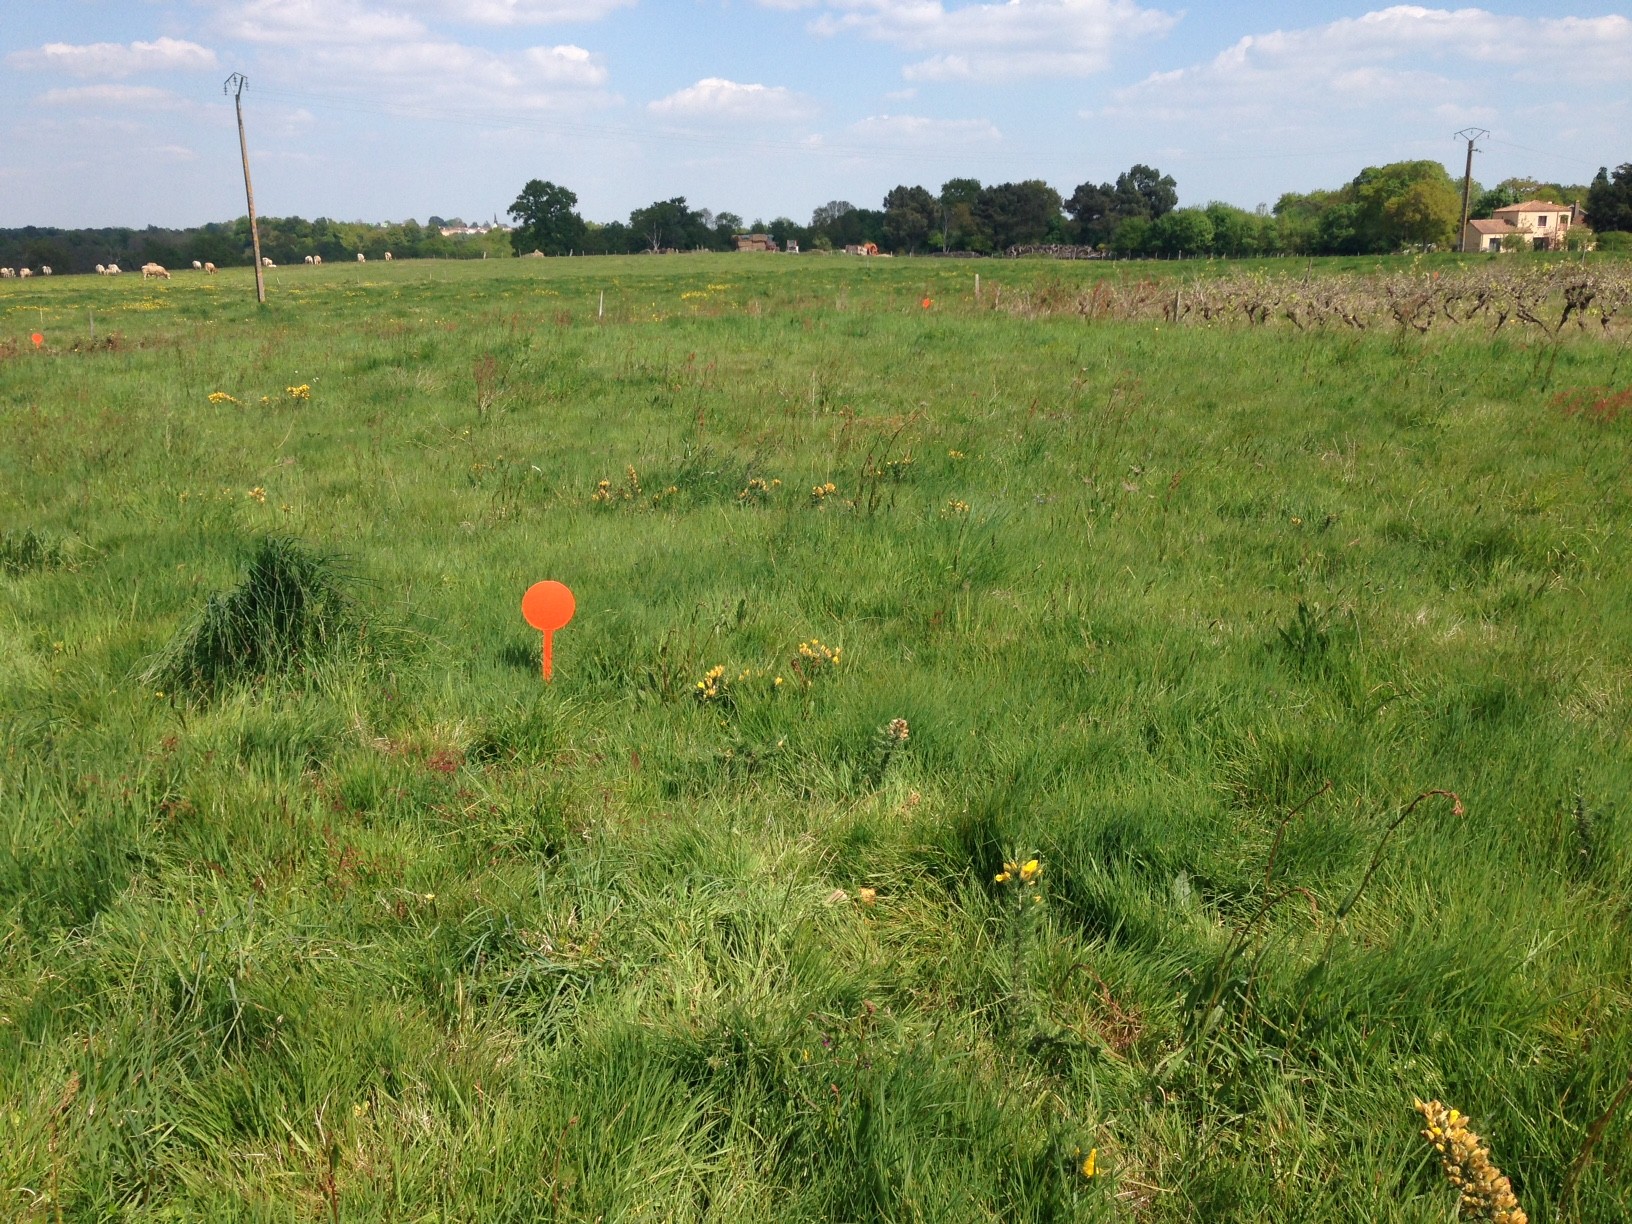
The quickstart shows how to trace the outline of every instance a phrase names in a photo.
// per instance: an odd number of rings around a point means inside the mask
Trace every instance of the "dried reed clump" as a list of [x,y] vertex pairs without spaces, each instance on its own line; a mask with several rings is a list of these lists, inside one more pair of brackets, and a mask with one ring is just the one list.
[[236,588],[211,595],[197,615],[178,632],[141,675],[141,683],[162,690],[189,693],[207,700],[234,684],[297,672],[336,646],[350,622],[350,604],[343,591],[347,577],[333,558],[313,554],[291,538],[265,538],[257,545]]
[[1470,1129],[1467,1117],[1435,1100],[1425,1102],[1418,1100],[1414,1105],[1427,1124],[1421,1133],[1439,1153],[1447,1178],[1460,1194],[1460,1214],[1467,1219],[1498,1224],[1528,1224],[1528,1218],[1513,1193],[1509,1180],[1491,1160],[1489,1150],[1478,1134]]

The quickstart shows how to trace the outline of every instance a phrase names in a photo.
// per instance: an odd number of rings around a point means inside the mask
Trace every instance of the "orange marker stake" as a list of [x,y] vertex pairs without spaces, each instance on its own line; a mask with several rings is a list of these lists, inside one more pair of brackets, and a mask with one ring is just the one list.
[[564,627],[571,621],[575,611],[575,599],[570,589],[558,581],[546,580],[534,584],[524,594],[521,604],[522,614],[529,624],[542,632],[542,675],[547,682],[552,681],[552,636],[554,631]]
[[42,346],[44,342],[44,336],[40,333],[36,332],[31,335],[31,340],[35,347],[38,348]]

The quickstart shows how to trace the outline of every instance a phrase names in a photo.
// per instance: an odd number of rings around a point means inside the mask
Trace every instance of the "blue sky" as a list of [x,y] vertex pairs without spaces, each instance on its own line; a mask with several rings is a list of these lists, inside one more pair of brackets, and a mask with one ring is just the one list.
[[250,77],[246,114],[261,212],[372,220],[501,214],[527,178],[548,178],[576,190],[585,216],[605,220],[669,195],[752,219],[784,214],[801,219],[832,198],[875,207],[891,186],[973,175],[984,182],[1043,177],[1067,195],[1078,182],[1107,180],[1138,160],[1175,175],[1183,202],[1272,203],[1284,191],[1340,185],[1366,164],[1431,156],[1461,171],[1457,128],[1489,128],[1475,172],[1487,184],[1515,174],[1577,183],[1632,156],[1632,21],[1614,6],[1578,0],[1455,8],[1272,1],[1179,7],[1154,0],[221,0],[0,0],[0,225],[184,225],[243,213],[235,126],[220,84],[234,70]]

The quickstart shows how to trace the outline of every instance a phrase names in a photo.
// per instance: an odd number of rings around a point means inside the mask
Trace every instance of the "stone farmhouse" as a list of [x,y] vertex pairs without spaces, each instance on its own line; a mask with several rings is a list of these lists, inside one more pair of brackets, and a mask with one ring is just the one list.
[[1470,220],[1464,230],[1462,246],[1463,251],[1491,251],[1515,248],[1515,242],[1522,241],[1534,250],[1563,250],[1566,237],[1572,228],[1583,228],[1584,218],[1578,206],[1539,200],[1531,200],[1495,210],[1490,220]]

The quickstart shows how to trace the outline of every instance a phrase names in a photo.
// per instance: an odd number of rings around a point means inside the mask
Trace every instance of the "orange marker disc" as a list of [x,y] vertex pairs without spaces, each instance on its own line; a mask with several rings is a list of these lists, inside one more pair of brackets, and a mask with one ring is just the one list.
[[542,656],[542,670],[545,680],[552,679],[552,636],[554,631],[564,627],[571,621],[575,611],[575,599],[570,589],[558,581],[546,580],[534,584],[524,594],[521,604],[522,614],[529,624],[543,633]]
[[35,347],[39,347],[43,345],[44,339],[43,335],[37,332],[32,334],[30,338]]

